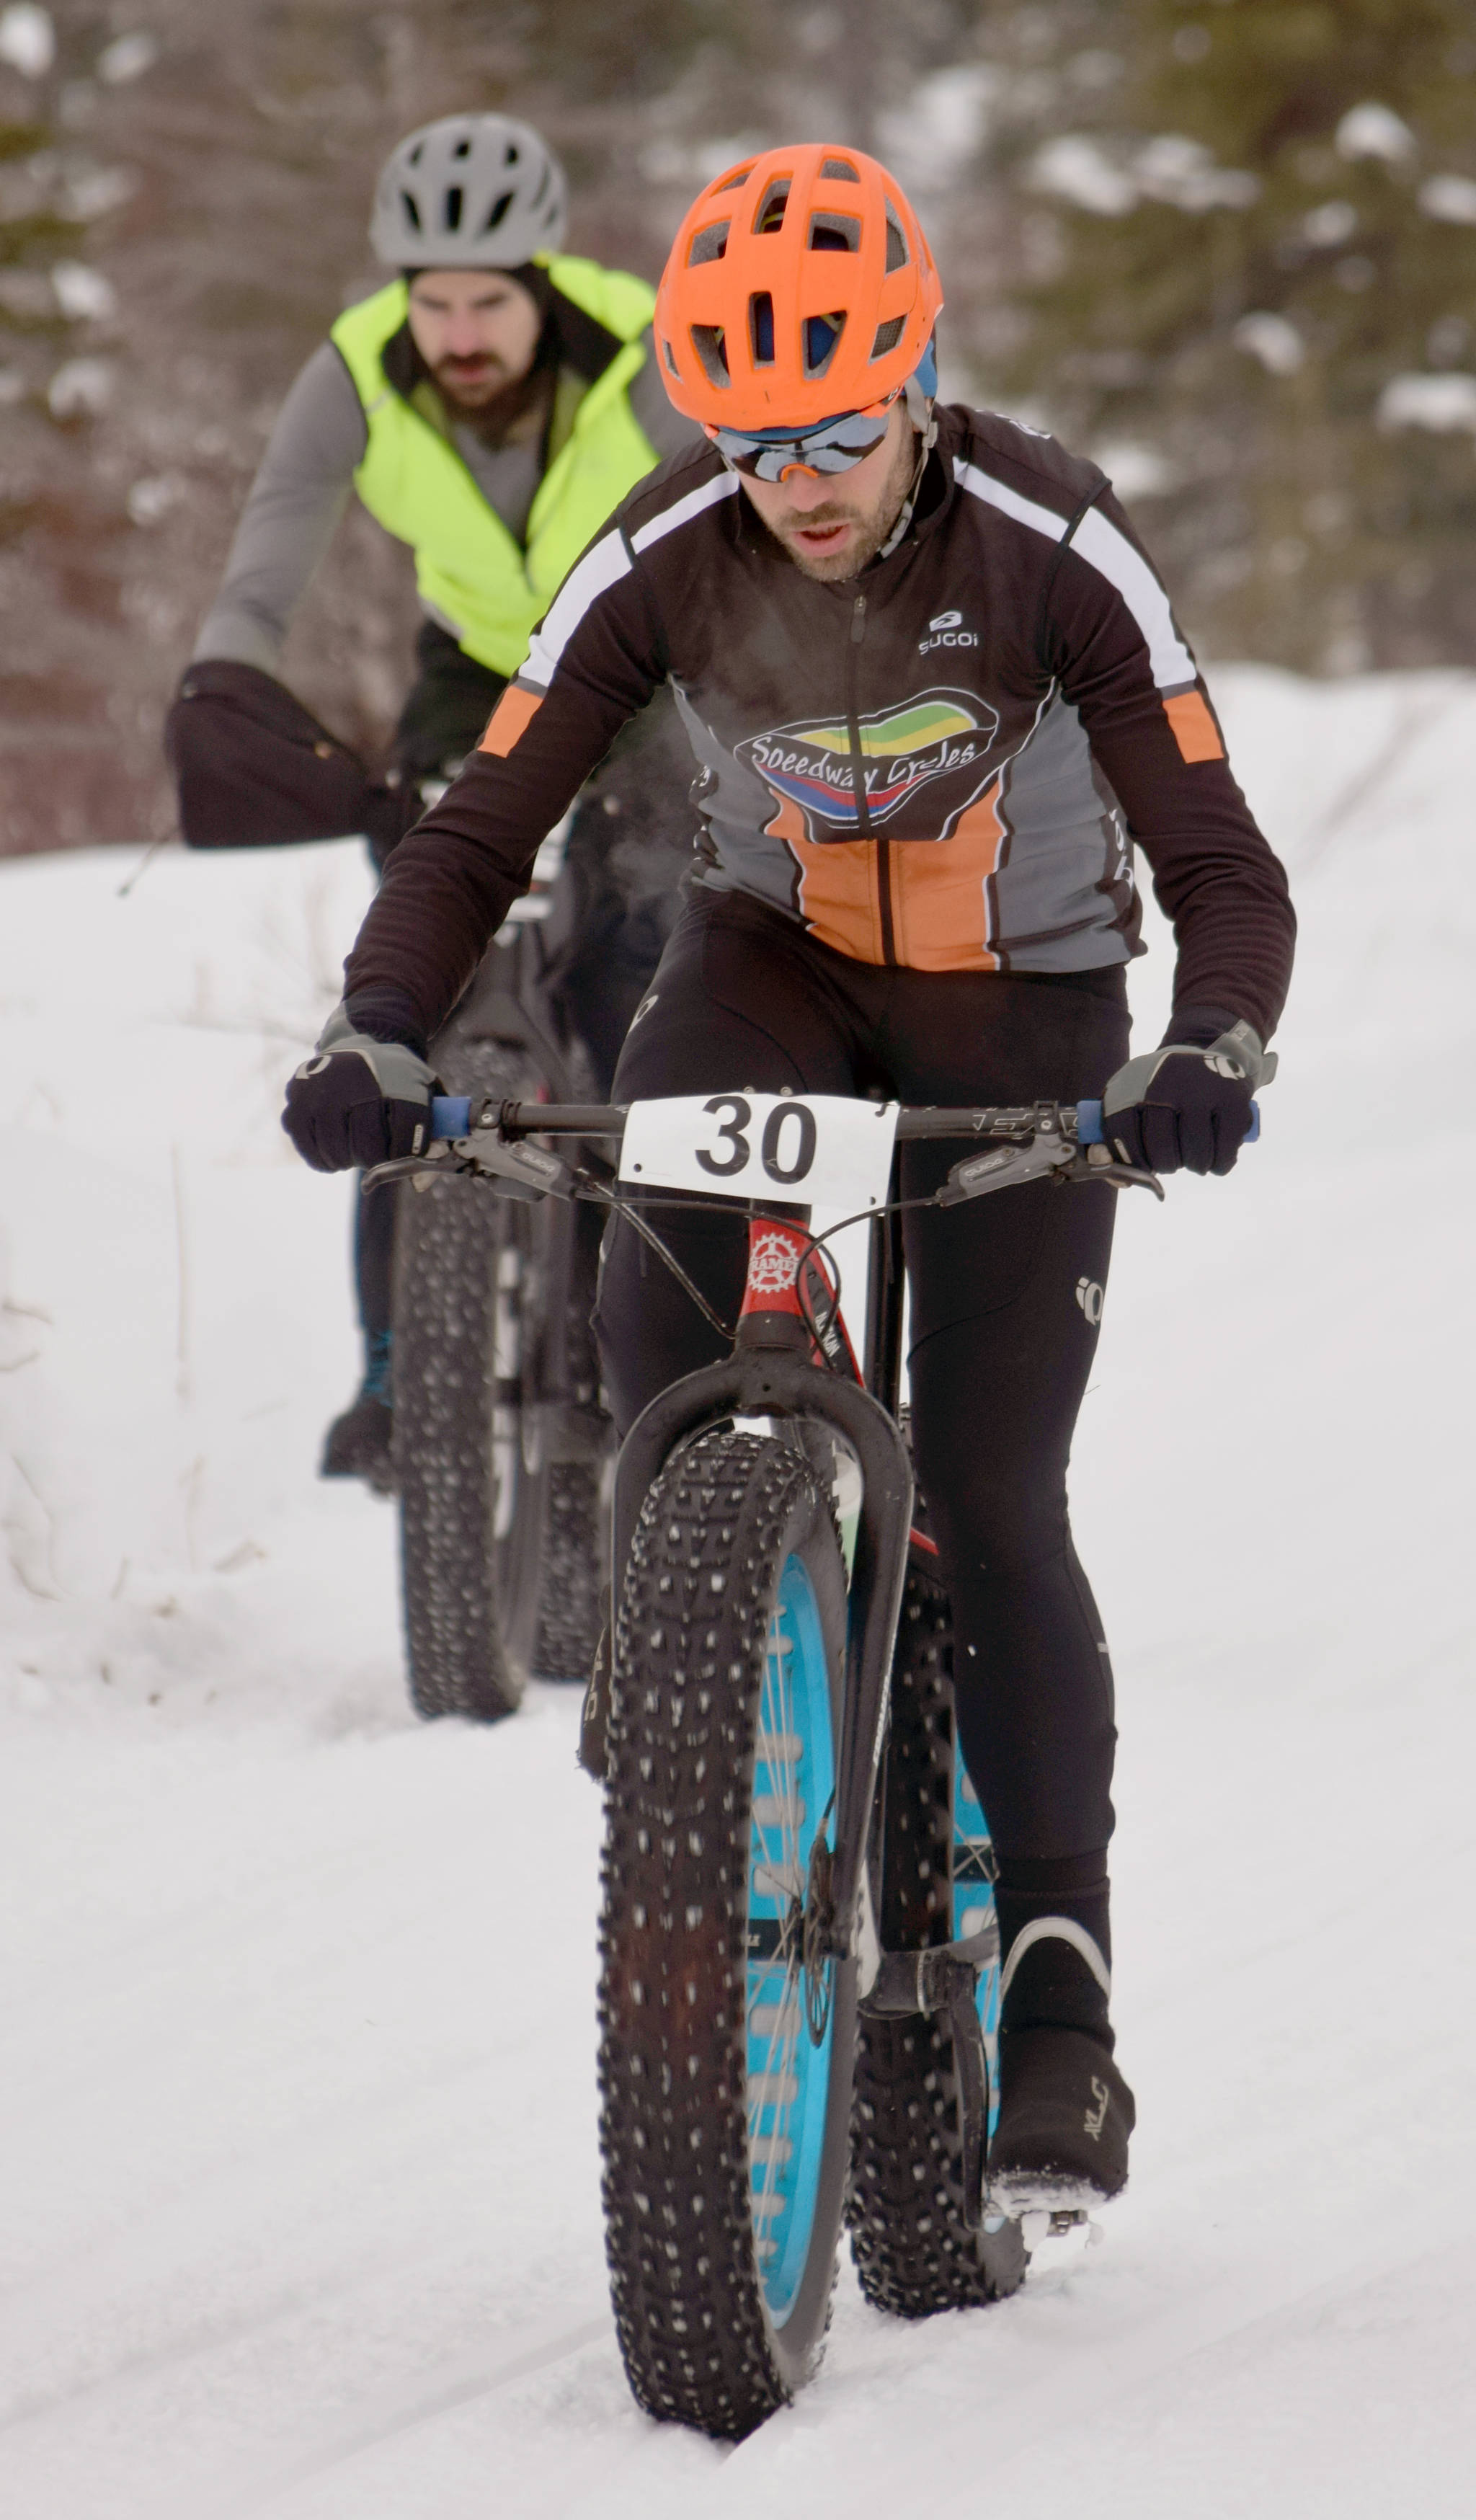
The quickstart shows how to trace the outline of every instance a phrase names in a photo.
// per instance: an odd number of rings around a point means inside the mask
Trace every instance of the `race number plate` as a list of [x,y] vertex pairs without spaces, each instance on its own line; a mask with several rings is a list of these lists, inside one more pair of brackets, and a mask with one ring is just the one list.
[[899,1104],[880,1105],[849,1098],[731,1093],[638,1102],[629,1107],[618,1173],[627,1183],[860,1210],[882,1206],[888,1190]]

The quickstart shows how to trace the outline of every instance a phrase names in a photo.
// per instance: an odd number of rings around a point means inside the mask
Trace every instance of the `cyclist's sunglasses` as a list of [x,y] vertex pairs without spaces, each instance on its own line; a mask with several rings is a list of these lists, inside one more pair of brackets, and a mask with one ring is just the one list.
[[846,472],[877,448],[885,434],[896,394],[881,403],[857,412],[836,416],[802,433],[778,430],[744,433],[706,424],[706,433],[735,471],[754,478],[781,483],[790,470],[801,469],[823,475]]

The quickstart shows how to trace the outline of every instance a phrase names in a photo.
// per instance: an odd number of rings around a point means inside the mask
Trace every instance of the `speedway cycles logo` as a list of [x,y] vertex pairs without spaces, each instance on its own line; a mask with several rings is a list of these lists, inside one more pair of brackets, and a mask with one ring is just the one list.
[[[985,779],[988,754],[1000,723],[998,713],[974,695],[937,688],[858,720],[859,747],[868,817],[872,824],[888,821],[921,791],[943,779],[965,781],[965,793],[947,808],[950,822],[976,793]],[[779,798],[790,801],[803,812],[811,838],[842,837],[858,830],[860,818],[850,733],[845,721],[802,721],[748,739],[737,747],[738,756],[755,769]]]

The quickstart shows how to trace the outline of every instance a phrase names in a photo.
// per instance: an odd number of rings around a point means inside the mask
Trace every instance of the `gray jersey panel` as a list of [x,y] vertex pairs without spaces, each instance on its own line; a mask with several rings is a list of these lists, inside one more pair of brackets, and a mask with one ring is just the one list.
[[282,406],[247,499],[227,562],[222,585],[200,632],[194,659],[231,659],[276,674],[292,616],[336,529],[367,444],[367,423],[354,382],[333,342],[325,342],[306,363]]
[[720,853],[721,864],[703,864],[695,878],[710,889],[746,891],[797,918],[793,895],[793,871],[763,836],[764,826],[776,815],[776,797],[759,776],[724,745],[678,684],[672,684],[676,706],[705,782],[693,792],[696,809],[707,829],[709,849]]
[[1119,927],[1124,892],[1133,887],[1132,847],[1121,809],[1095,760],[1077,710],[1057,695],[1047,706],[1030,739],[1008,767],[1001,807],[1008,834],[998,870],[989,881],[989,941],[1012,969],[1085,969],[1128,959],[1138,950],[1137,901],[1127,935]]

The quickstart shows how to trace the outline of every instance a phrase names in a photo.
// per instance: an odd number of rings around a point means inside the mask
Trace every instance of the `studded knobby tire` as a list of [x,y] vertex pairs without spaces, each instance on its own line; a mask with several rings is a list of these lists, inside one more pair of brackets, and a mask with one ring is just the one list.
[[[571,1231],[567,1214],[512,1202],[473,1183],[452,1180],[397,1193],[394,1341],[394,1464],[399,1501],[404,1622],[410,1694],[420,1714],[495,1721],[516,1709],[528,1674],[583,1680],[598,1642],[604,1545],[600,1470],[603,1422],[589,1324],[594,1273],[576,1268],[565,1294],[566,1322],[544,1318],[550,1238]],[[453,1072],[459,1089],[524,1097],[534,1082],[522,1054],[492,1042],[458,1045]],[[556,1422],[580,1424],[583,1459],[551,1458],[538,1392],[549,1379],[574,1398]]]
[[[852,2252],[863,2293],[875,2307],[900,2317],[917,2318],[1001,2299],[1017,2288],[1027,2269],[1018,2224],[1008,2223],[995,2233],[975,2234],[964,2221],[958,2093],[951,2031],[936,2015],[897,2019],[861,2018],[853,2104],[851,2181],[847,2206]],[[914,1561],[909,1570],[894,1660],[881,1803],[880,1934],[884,1949],[910,1949],[947,1942],[954,1931],[951,1876],[954,1848],[954,1750],[951,1610],[945,1589]]]
[[[648,2412],[728,2439],[742,2439],[803,2385],[819,2361],[827,2324],[844,2199],[855,2004],[854,1964],[826,1962],[827,2046],[811,2041],[792,1964],[795,1906],[779,1881],[806,1872],[829,1801],[817,1701],[835,1746],[845,1625],[845,1573],[829,1501],[810,1464],[778,1442],[736,1431],[711,1435],[676,1457],[645,1501],[618,1602],[604,1859],[600,2069],[606,2244],[618,2336],[633,2393]],[[797,1664],[783,1641],[793,1602],[806,1600],[809,1642]],[[805,1721],[774,1690],[794,1670],[811,1673]]]

